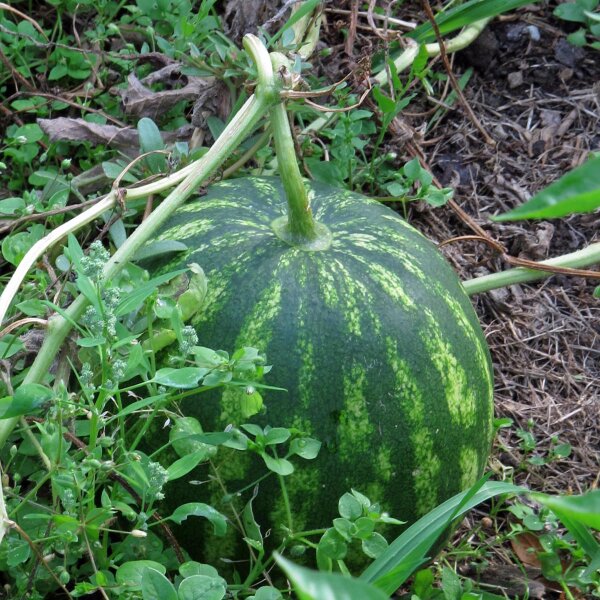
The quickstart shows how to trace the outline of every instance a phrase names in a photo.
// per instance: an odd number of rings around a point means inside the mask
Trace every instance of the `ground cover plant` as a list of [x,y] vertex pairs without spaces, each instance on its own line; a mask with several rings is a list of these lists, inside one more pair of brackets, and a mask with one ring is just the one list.
[[[546,266],[560,277],[586,277],[576,297],[564,296],[570,315],[578,315],[577,301],[587,302],[593,315],[595,272],[583,269],[598,259],[594,237],[598,188],[597,136],[578,134],[576,158],[565,166],[553,141],[577,121],[580,132],[598,119],[585,94],[573,95],[578,110],[559,124],[556,111],[541,109],[543,129],[530,128],[534,112],[521,124],[497,123],[491,136],[480,115],[502,114],[502,103],[466,102],[479,54],[499,52],[484,33],[467,66],[448,63],[448,54],[471,44],[491,18],[525,3],[488,1],[446,5],[435,18],[428,4],[330,6],[311,1],[291,6],[272,3],[138,2],[49,2],[42,8],[23,2],[0,4],[4,135],[2,150],[3,275],[1,424],[3,485],[0,560],[8,597],[63,597],[220,598],[228,596],[265,598],[386,597],[402,587],[416,598],[539,597],[540,593],[572,598],[598,595],[598,492],[592,492],[597,471],[593,409],[599,393],[593,370],[576,364],[577,357],[594,355],[594,331],[580,332],[569,353],[570,370],[539,368],[536,349],[530,367],[511,371],[511,360],[497,361],[501,414],[513,417],[495,420],[499,440],[490,464],[501,482],[478,481],[472,489],[448,500],[400,533],[403,514],[389,514],[384,492],[350,485],[323,513],[329,515],[323,527],[301,532],[291,526],[304,498],[286,493],[293,473],[318,460],[325,440],[307,434],[308,426],[269,422],[270,382],[282,353],[266,354],[249,339],[224,349],[199,346],[199,323],[214,291],[214,277],[199,264],[167,264],[168,258],[186,251],[185,235],[165,235],[144,246],[158,225],[212,171],[219,177],[289,174],[296,154],[304,176],[377,197],[442,241],[451,238],[457,223],[441,218],[434,208],[444,206],[476,231],[460,240],[474,249],[458,256],[454,245],[444,248],[465,279],[470,295],[500,287],[492,296],[479,295],[479,310],[515,327],[507,294],[522,294],[514,284],[549,274],[531,272],[532,259],[543,259],[555,226],[542,222],[534,244],[516,225],[491,225],[498,240],[481,227],[481,203],[504,219],[570,217],[555,227],[571,232],[572,245]],[[499,206],[479,193],[474,219],[451,196],[477,177],[477,162],[457,153],[456,116],[462,113],[484,157],[522,140],[530,158],[543,149],[543,160],[556,166],[548,186],[523,207],[498,191],[521,189],[513,180],[484,184],[501,200]],[[263,472],[234,494],[247,493],[236,513],[204,496],[187,501],[172,489],[196,476],[198,464],[213,465],[225,447],[257,463]],[[558,425],[580,414],[582,435],[561,427],[545,429],[516,408],[520,389],[536,393],[535,377],[548,379],[555,396],[546,410],[577,393],[579,404],[561,415]],[[192,397],[199,405],[216,390],[236,402],[239,426],[204,432],[200,420],[179,411]],[[439,560],[428,566],[434,543],[453,521],[481,502],[507,493],[520,494],[520,500],[487,504],[472,537],[453,540]],[[295,135],[281,134],[261,44],[292,55],[291,62],[278,63]],[[509,13],[495,30],[509,42],[533,46],[551,6],[543,4],[531,13]],[[206,521],[201,545],[217,549],[226,531],[239,530],[247,550],[242,562],[209,561],[181,532],[198,530],[197,521]],[[279,543],[259,509],[269,479],[280,486],[288,527]],[[558,41],[555,52],[561,82],[587,80],[589,56]],[[527,575],[506,580],[492,574],[508,548]],[[482,278],[481,265],[490,247],[514,269]],[[557,17],[581,10],[593,35],[594,6],[555,9]],[[529,75],[524,62],[505,77],[513,90]],[[573,481],[552,477],[565,465],[576,464]],[[214,468],[203,475],[224,486],[222,472]],[[273,125],[254,130],[269,109]],[[427,140],[434,143],[433,164],[426,165]],[[254,30],[264,39],[247,38],[242,52],[241,34]],[[267,407],[267,417],[260,427],[251,421]],[[268,303],[249,322],[257,329]],[[335,111],[317,112],[316,102],[327,102]],[[518,483],[553,495],[527,493]],[[404,31],[406,17],[422,25]],[[440,52],[440,35],[452,38]],[[163,271],[143,269],[161,262]],[[367,42],[361,59],[358,41]],[[79,224],[68,220],[80,210]],[[277,157],[268,141],[274,135]],[[187,176],[174,193],[164,195]]]

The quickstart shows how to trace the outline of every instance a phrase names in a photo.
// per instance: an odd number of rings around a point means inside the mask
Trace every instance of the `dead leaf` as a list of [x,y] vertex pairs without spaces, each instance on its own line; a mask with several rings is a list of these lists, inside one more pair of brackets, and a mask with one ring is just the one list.
[[[213,79],[188,76],[181,74],[182,65],[177,63],[168,65],[140,80],[133,73],[129,75],[127,89],[119,91],[127,114],[139,117],[148,117],[156,121],[178,103],[182,101],[195,101],[206,88],[213,85]],[[167,89],[159,91],[153,91],[150,86],[159,84],[172,89]]]
[[[139,154],[139,141],[137,129],[130,127],[124,128],[111,125],[103,125],[86,121],[80,118],[72,118],[61,117],[53,119],[38,119],[37,121],[42,130],[48,135],[51,141],[85,141],[94,145],[105,144],[117,148],[129,156],[135,156]],[[167,144],[182,140],[188,140],[192,133],[192,125],[186,125],[174,131],[161,131],[162,140]]]
[[537,537],[533,534],[529,532],[524,532],[512,538],[510,542],[513,550],[521,562],[525,565],[536,568],[541,569],[541,563],[537,556],[537,552],[542,551],[542,547]]

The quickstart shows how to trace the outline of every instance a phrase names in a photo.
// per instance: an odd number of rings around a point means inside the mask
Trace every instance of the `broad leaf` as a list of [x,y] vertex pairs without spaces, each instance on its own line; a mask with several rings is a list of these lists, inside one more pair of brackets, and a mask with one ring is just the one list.
[[168,519],[180,524],[188,518],[192,516],[203,517],[210,521],[213,525],[216,536],[222,536],[226,533],[227,524],[226,517],[211,506],[203,503],[187,503],[178,507]]
[[600,155],[591,158],[581,166],[567,173],[557,181],[541,191],[526,203],[506,213],[493,217],[493,221],[503,221],[539,218],[551,218],[562,217],[574,213],[580,213],[591,212],[600,206]]

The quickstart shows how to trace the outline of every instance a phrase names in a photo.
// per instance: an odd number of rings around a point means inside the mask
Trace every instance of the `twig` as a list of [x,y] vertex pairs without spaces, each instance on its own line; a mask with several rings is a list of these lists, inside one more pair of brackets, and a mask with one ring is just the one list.
[[442,37],[434,15],[430,5],[429,0],[422,0],[422,5],[425,11],[434,31],[436,39],[439,45],[440,55],[445,68],[454,90],[459,100],[471,121],[483,136],[486,143],[491,146],[495,146],[496,142],[492,139],[484,128],[468,103],[456,78],[449,62],[444,41]]
[[[78,204],[70,205],[41,213],[36,213],[24,216],[17,219],[11,220],[6,224],[0,226],[0,234],[12,230],[21,224],[26,222],[38,220],[43,220],[51,216],[70,212],[77,209],[86,208],[101,200],[97,198]],[[0,216],[1,221],[5,219]]]

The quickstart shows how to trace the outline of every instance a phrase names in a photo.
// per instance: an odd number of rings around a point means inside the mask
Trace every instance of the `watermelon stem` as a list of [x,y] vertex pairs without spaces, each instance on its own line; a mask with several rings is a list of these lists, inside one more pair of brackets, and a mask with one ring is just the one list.
[[287,215],[273,221],[272,227],[278,237],[287,243],[308,250],[326,250],[331,244],[331,234],[328,228],[314,219],[306,189],[299,169],[289,122],[284,103],[278,103],[271,113],[271,122],[280,174],[287,199],[288,207]]

